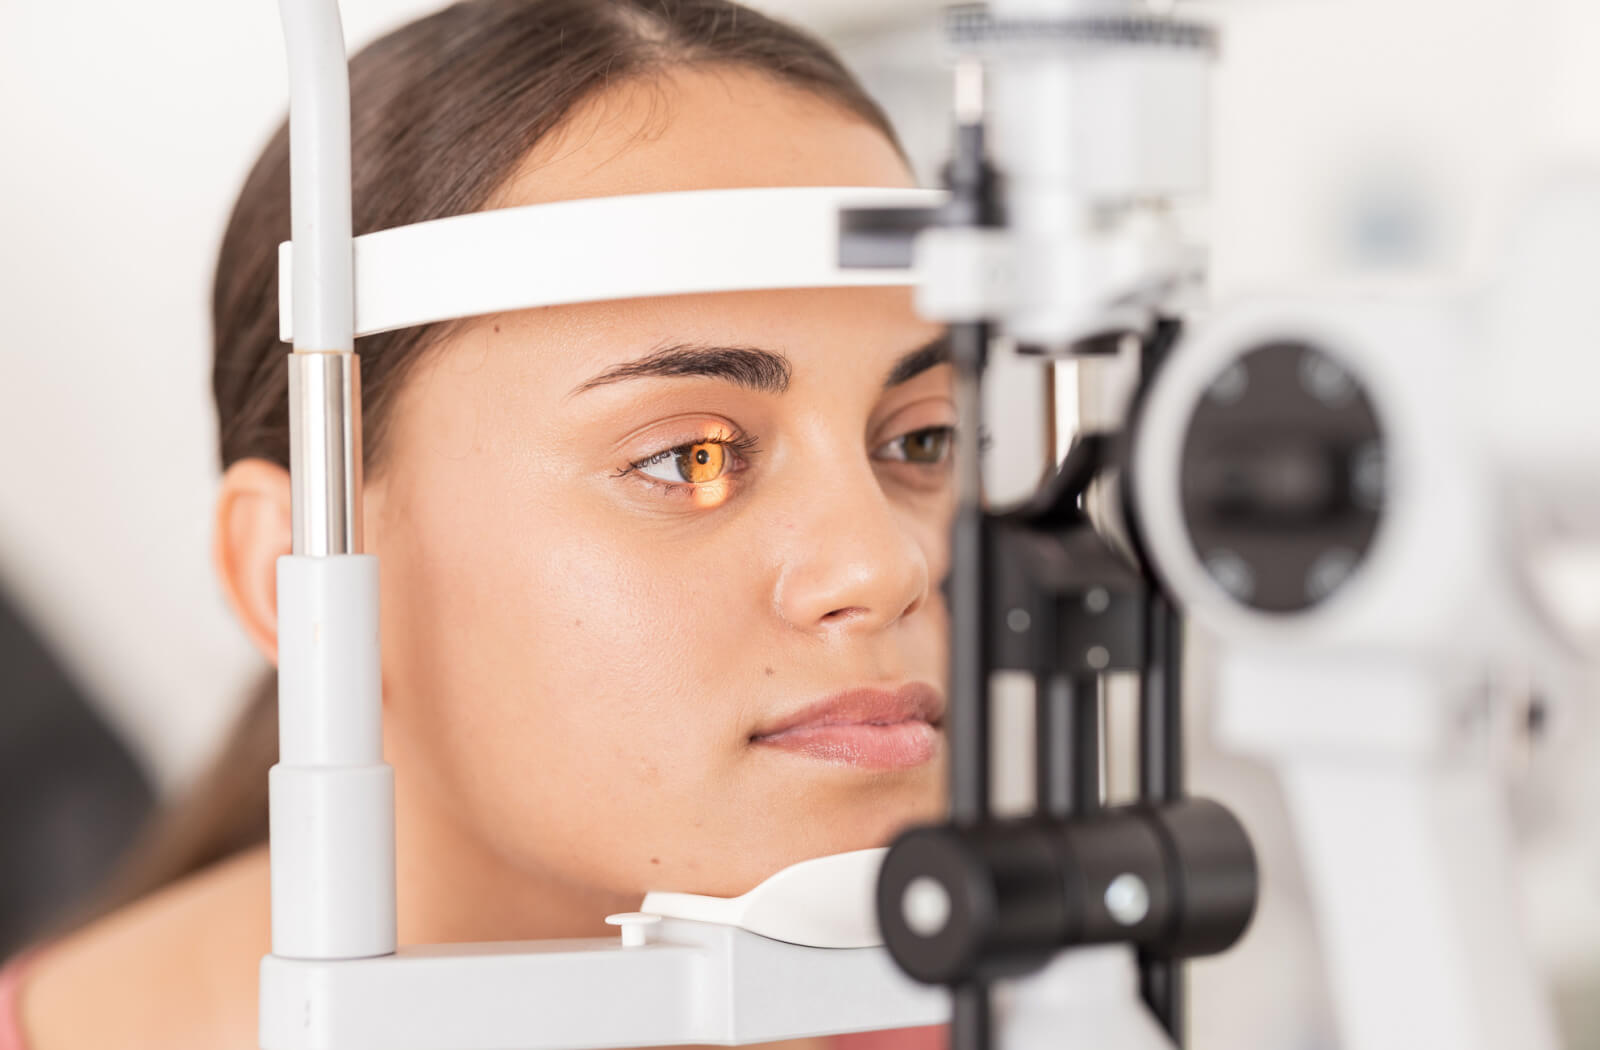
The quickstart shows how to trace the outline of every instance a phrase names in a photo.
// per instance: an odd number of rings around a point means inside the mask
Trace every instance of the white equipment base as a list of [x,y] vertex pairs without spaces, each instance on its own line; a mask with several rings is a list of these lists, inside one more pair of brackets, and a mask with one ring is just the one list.
[[[900,972],[883,948],[821,949],[786,944],[728,926],[668,919],[650,929],[654,939],[640,947],[624,947],[614,938],[404,947],[391,957],[314,962],[267,956],[261,965],[261,1050],[542,1050],[698,1044],[731,1045],[948,1023],[949,1000],[944,990],[916,984]],[[1131,948],[1116,946],[1067,951],[1039,973],[1000,986],[997,1007],[1002,1050],[1169,1050],[1173,1046],[1139,999],[1137,972]]]
[[824,949],[793,946],[728,926],[669,920],[652,927],[650,942],[625,949],[618,938],[402,947],[394,956],[340,961],[308,961],[266,956],[261,968],[260,1045],[265,1050],[541,1050],[708,1043],[734,1044],[943,1023],[948,1020],[947,996],[939,989],[917,985],[897,969],[884,948]]

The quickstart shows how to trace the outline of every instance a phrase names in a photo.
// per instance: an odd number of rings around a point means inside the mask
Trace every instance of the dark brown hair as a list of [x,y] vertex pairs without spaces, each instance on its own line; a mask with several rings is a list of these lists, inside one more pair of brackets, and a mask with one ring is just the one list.
[[[350,63],[355,234],[480,210],[535,145],[562,125],[577,105],[611,85],[691,65],[726,65],[755,70],[839,105],[897,141],[885,116],[827,47],[802,32],[726,0],[465,0],[395,31],[360,51]],[[213,287],[214,383],[223,467],[253,456],[288,466],[286,347],[278,339],[277,245],[290,237],[287,125],[277,129],[243,186],[222,241]],[[93,912],[99,915],[267,838],[266,783],[277,750],[276,679],[269,674],[254,693],[216,761],[167,812],[160,814]],[[361,339],[366,453],[369,471],[381,461],[387,410],[409,369],[443,329],[435,324]]]

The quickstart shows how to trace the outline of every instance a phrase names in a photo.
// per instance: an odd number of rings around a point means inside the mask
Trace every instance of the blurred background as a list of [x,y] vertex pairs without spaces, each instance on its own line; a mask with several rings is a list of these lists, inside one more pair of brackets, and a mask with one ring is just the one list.
[[[275,3],[170,0],[160,5],[9,0],[0,5],[0,373],[0,957],[82,895],[124,847],[146,808],[189,783],[215,748],[263,665],[228,616],[209,568],[210,515],[217,470],[209,390],[208,295],[214,254],[237,187],[286,106],[285,66]],[[1507,215],[1553,173],[1600,160],[1600,5],[1580,0],[1182,0],[1164,6],[1214,15],[1225,31],[1216,97],[1213,287],[1222,298],[1373,268],[1468,281],[1491,261]],[[1195,1045],[1317,1050],[1334,1047],[1315,932],[1288,828],[1269,772],[1206,746],[1204,644],[1194,658],[1194,789],[1230,803],[1262,847],[1265,882],[1256,928],[1234,953],[1193,967]],[[1562,997],[1570,1046],[1598,1045],[1600,862],[1581,829],[1587,805],[1600,799],[1586,756],[1600,743],[1588,718],[1531,764],[1519,790],[1534,941]],[[754,5],[807,25],[837,45],[890,111],[928,182],[946,151],[948,78],[935,4],[926,0],[765,0]],[[343,0],[351,49],[437,5],[435,0]]]

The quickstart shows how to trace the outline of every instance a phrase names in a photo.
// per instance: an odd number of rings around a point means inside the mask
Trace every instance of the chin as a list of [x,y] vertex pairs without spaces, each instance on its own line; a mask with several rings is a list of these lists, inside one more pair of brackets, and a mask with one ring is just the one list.
[[900,833],[913,826],[937,822],[944,817],[944,802],[942,790],[900,791],[888,797],[878,795],[866,797],[853,804],[828,808],[817,813],[810,823],[817,833],[805,838],[806,856],[796,856],[790,863],[810,857],[888,846]]

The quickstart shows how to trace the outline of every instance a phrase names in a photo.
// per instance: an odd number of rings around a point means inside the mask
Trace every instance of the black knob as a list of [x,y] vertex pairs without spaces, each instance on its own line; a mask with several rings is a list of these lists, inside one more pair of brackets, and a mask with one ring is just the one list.
[[1258,884],[1255,856],[1244,827],[1223,807],[1207,800],[1187,799],[1158,806],[1130,806],[1062,819],[1028,819],[968,826],[944,825],[912,829],[893,843],[879,876],[877,903],[880,926],[890,954],[907,974],[924,983],[954,986],[1030,972],[1062,948],[1086,944],[1132,943],[1159,957],[1180,958],[1220,952],[1239,940],[1253,916]]

